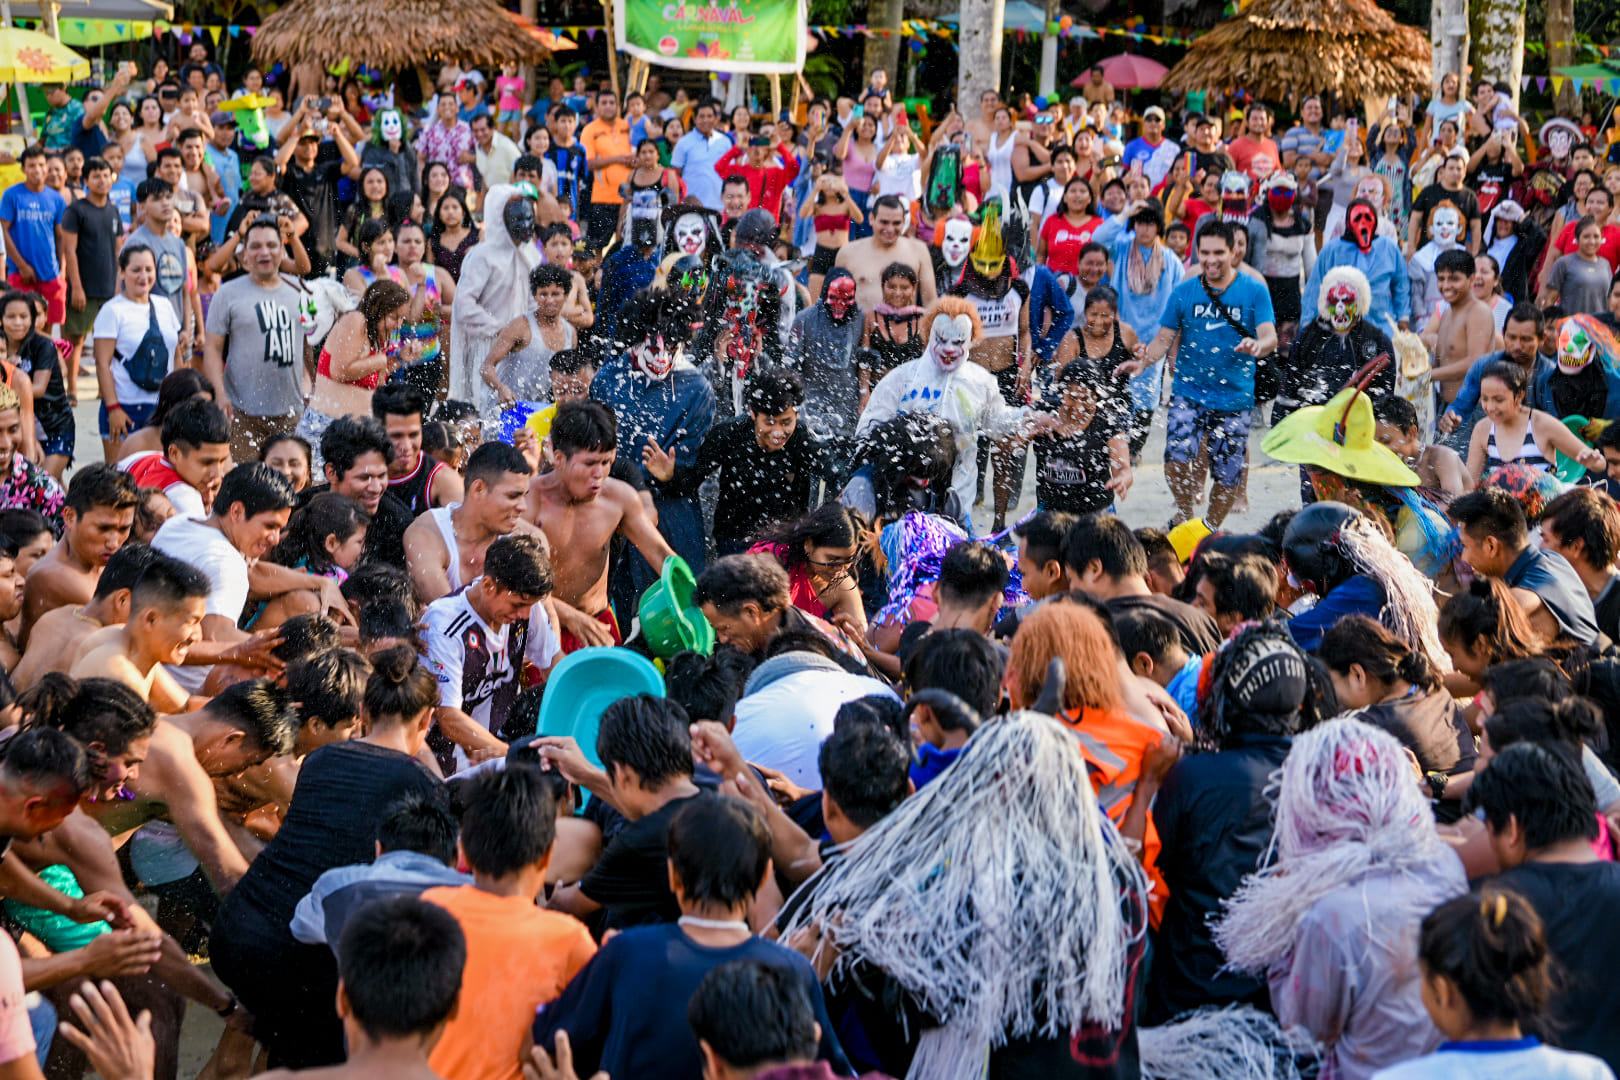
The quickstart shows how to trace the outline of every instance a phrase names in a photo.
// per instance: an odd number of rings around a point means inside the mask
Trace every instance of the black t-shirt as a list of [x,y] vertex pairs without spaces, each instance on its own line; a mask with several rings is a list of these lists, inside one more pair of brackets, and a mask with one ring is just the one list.
[[1135,609],[1147,609],[1167,619],[1176,626],[1183,645],[1191,655],[1204,655],[1216,651],[1223,639],[1212,618],[1202,610],[1168,596],[1157,594],[1118,596],[1107,601],[1106,606],[1112,612]]
[[[1415,216],[1421,217],[1424,222],[1423,242],[1430,240],[1428,215],[1441,201],[1449,201],[1457,207],[1461,214],[1464,233],[1467,233],[1473,222],[1481,220],[1480,203],[1474,192],[1465,186],[1457,191],[1448,191],[1437,182],[1424,188],[1414,201],[1412,211]],[[1467,236],[1459,236],[1459,241],[1466,244]]]
[[1113,410],[1098,409],[1085,430],[1069,435],[1042,434],[1035,437],[1034,444],[1037,463],[1037,500],[1042,509],[1060,511],[1083,515],[1104,510],[1113,504],[1115,496],[1106,486],[1113,475],[1108,441],[1120,433]]
[[[280,186],[296,203],[308,219],[306,249],[311,256],[330,258],[335,251],[335,240],[338,222],[337,200],[338,186],[344,165],[332,146],[332,156],[326,155],[330,144],[323,145],[311,169],[304,169],[294,160],[288,162]],[[319,273],[324,267],[316,266],[314,272]]]
[[595,865],[579,883],[580,890],[589,899],[607,909],[605,925],[608,929],[622,929],[649,924],[673,922],[680,916],[680,909],[668,884],[667,832],[675,816],[691,799],[713,797],[702,793],[687,798],[674,800],[650,814],[624,825],[607,844]]
[[1620,997],[1610,992],[1615,971],[1620,970],[1620,937],[1613,930],[1620,918],[1620,864],[1609,862],[1573,863],[1531,863],[1497,874],[1493,883],[1519,892],[1542,919],[1552,959],[1563,973],[1550,1010],[1548,1030],[1535,1032],[1552,1045],[1597,1056],[1614,1069],[1620,1069]]
[[54,434],[72,423],[72,409],[67,400],[61,370],[61,359],[52,341],[36,331],[31,331],[22,343],[13,359],[20,371],[28,375],[32,384],[34,374],[42,371],[49,372],[44,394],[35,396],[35,416],[48,434]]
[[1487,215],[1499,202],[1509,198],[1514,173],[1504,158],[1495,162],[1484,161],[1468,180],[1468,185],[1477,195],[1479,211]]
[[[1474,769],[1477,756],[1473,735],[1461,711],[1449,692],[1442,689],[1429,693],[1412,693],[1393,701],[1373,705],[1355,712],[1355,717],[1389,732],[1411,751],[1424,771],[1456,776]],[[1437,804],[1436,813],[1439,820],[1449,823],[1460,816],[1461,806],[1454,798]]]
[[60,224],[64,232],[76,235],[75,250],[82,287],[87,298],[109,298],[117,292],[117,241],[123,229],[118,210],[109,201],[98,208],[87,199],[80,199],[68,204]]
[[1610,577],[1609,583],[1594,601],[1594,611],[1599,630],[1613,641],[1620,642],[1620,576]]

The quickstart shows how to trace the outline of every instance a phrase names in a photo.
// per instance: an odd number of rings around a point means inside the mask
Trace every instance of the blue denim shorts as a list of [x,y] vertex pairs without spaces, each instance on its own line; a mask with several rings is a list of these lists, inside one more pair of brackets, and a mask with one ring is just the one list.
[[1179,396],[1171,396],[1167,412],[1167,432],[1164,459],[1167,465],[1187,463],[1197,459],[1201,445],[1207,446],[1211,476],[1217,484],[1232,487],[1240,482],[1246,462],[1252,410],[1230,412],[1212,409]]
[[[156,409],[156,402],[145,404],[123,404],[122,408],[131,422],[130,433],[147,425]],[[107,408],[104,402],[99,406],[99,433],[104,438],[110,439],[111,435]]]

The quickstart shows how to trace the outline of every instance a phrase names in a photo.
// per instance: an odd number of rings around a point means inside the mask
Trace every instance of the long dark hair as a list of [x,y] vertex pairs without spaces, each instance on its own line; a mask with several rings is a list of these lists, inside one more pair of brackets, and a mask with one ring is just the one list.
[[381,330],[381,323],[388,315],[409,303],[411,294],[401,285],[389,279],[377,279],[370,284],[363,295],[357,310],[363,317],[368,343],[373,350],[380,350],[386,345]]
[[894,520],[912,509],[947,512],[956,457],[954,430],[949,422],[931,414],[907,412],[876,425],[862,441],[856,457],[856,465],[871,464],[875,503],[875,519],[882,521]]
[[151,418],[146,426],[161,430],[164,419],[173,408],[195,397],[205,397],[212,402],[214,398],[214,390],[212,385],[202,373],[191,367],[181,367],[172,371],[161,380],[157,402]]
[[789,569],[807,564],[806,546],[831,547],[859,547],[867,526],[864,517],[858,512],[836,502],[829,502],[797,520],[764,537],[761,542],[783,545],[784,549],[780,557],[785,566]]
[[340,544],[348,541],[358,529],[369,527],[370,517],[356,500],[349,496],[329,491],[314,496],[308,503],[293,514],[283,537],[268,557],[270,562],[289,567],[301,567],[314,574],[323,575],[333,569],[333,562],[325,546],[327,536],[336,536]]
[[1348,674],[1352,664],[1361,666],[1369,678],[1388,684],[1400,679],[1428,692],[1440,687],[1440,677],[1422,652],[1414,650],[1375,620],[1365,615],[1351,614],[1343,617],[1326,632],[1317,650],[1317,658],[1330,669],[1342,675]]

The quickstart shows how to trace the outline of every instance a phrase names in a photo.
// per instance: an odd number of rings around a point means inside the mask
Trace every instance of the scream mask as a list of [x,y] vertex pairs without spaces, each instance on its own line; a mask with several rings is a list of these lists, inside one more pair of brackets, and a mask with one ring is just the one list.
[[1361,315],[1357,291],[1350,283],[1340,283],[1329,288],[1326,299],[1329,310],[1329,322],[1336,332],[1345,333],[1357,322]]
[[1245,173],[1233,170],[1222,173],[1220,184],[1221,196],[1221,219],[1230,222],[1246,222],[1249,216],[1249,178]]
[[1558,336],[1557,355],[1557,365],[1560,372],[1567,375],[1578,374],[1590,364],[1596,352],[1596,344],[1585,327],[1577,319],[1567,319],[1560,328]]
[[662,334],[658,334],[653,337],[643,341],[632,348],[631,353],[632,360],[636,368],[651,379],[661,381],[667,377],[683,353],[683,347],[678,345],[672,347],[667,345]]
[[945,222],[940,250],[945,263],[954,271],[959,270],[965,261],[972,246],[973,225],[965,218],[951,218]]
[[684,214],[676,218],[673,226],[675,249],[685,256],[697,255],[704,251],[707,241],[705,218],[697,214]]
[[535,236],[536,228],[533,204],[527,199],[515,194],[503,206],[502,217],[505,228],[515,245],[521,247],[532,242]]
[[1461,228],[1461,215],[1455,207],[1448,204],[1443,204],[1436,207],[1431,214],[1429,222],[1431,237],[1439,247],[1448,249],[1456,246]]
[[1351,203],[1346,213],[1345,236],[1364,254],[1369,252],[1377,231],[1377,212],[1367,203],[1358,199]]
[[829,280],[825,292],[825,302],[836,323],[842,323],[846,321],[854,307],[856,290],[854,278],[846,274]]
[[941,314],[934,317],[927,351],[941,371],[948,374],[958,369],[967,358],[972,332],[972,318],[965,313],[952,317]]

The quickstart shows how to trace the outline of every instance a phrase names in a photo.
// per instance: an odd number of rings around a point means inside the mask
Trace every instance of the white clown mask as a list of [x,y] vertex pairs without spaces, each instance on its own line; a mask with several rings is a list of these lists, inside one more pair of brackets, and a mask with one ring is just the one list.
[[703,253],[707,240],[707,226],[703,216],[696,214],[682,214],[674,220],[674,227],[675,248],[683,255],[696,255]]
[[1341,333],[1347,332],[1361,316],[1357,291],[1351,283],[1341,282],[1329,288],[1326,298],[1329,309],[1329,323],[1335,331]]
[[631,353],[632,361],[641,372],[653,380],[661,381],[668,377],[674,366],[681,358],[685,347],[677,345],[671,348],[661,334],[633,346]]
[[1546,133],[1546,142],[1550,155],[1556,160],[1562,160],[1567,157],[1571,149],[1573,140],[1570,132],[1566,127],[1556,126]]
[[972,333],[972,318],[966,313],[950,317],[941,314],[935,317],[932,325],[928,351],[941,371],[948,374],[958,369],[967,359]]
[[972,247],[972,235],[973,227],[970,221],[962,218],[950,218],[945,223],[940,250],[946,264],[953,269],[960,268],[965,261]]
[[1433,211],[1429,221],[1431,236],[1441,248],[1450,248],[1456,245],[1461,229],[1461,216],[1458,210],[1449,206],[1441,206]]
[[401,115],[394,111],[384,111],[379,117],[380,131],[384,140],[389,141],[401,140],[403,136],[403,121]]

